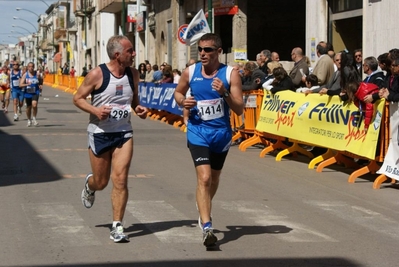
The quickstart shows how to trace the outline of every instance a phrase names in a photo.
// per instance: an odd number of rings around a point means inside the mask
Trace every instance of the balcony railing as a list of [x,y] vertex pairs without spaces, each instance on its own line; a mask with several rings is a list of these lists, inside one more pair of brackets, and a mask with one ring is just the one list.
[[[87,16],[88,17],[92,15],[92,12],[93,14],[95,10],[95,6],[93,4],[93,0],[81,0],[77,2],[74,13],[76,17],[83,17]],[[100,3],[103,1],[99,1]]]

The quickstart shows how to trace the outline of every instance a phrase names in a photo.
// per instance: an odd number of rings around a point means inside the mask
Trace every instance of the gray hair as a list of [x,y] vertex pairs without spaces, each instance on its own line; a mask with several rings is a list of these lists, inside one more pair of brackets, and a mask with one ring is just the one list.
[[107,53],[109,57],[111,60],[115,58],[115,53],[117,52],[122,53],[123,51],[123,47],[121,43],[122,40],[129,40],[126,36],[118,35],[114,35],[108,40],[106,50],[107,48]]

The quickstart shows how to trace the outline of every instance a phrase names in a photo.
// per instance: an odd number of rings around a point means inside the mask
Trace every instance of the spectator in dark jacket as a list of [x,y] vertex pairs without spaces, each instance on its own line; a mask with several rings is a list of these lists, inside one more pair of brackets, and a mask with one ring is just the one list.
[[262,85],[261,81],[263,81],[266,75],[263,71],[261,71],[255,62],[247,62],[244,66],[244,75],[245,79],[243,83],[242,88],[243,91],[254,90],[261,89]]
[[[363,68],[363,72],[368,75],[363,81],[363,82],[367,83],[371,83],[377,85],[379,89],[383,88],[385,84],[385,77],[383,72],[378,70],[378,62],[376,58],[374,57],[368,57],[364,59]],[[366,103],[373,103],[380,98],[377,91],[372,94],[369,94],[365,95],[363,101]]]
[[275,94],[275,93],[286,90],[290,90],[295,92],[294,86],[292,80],[288,75],[288,74],[283,67],[278,67],[273,70],[273,75],[275,78],[272,84],[272,88],[270,89],[271,93]]

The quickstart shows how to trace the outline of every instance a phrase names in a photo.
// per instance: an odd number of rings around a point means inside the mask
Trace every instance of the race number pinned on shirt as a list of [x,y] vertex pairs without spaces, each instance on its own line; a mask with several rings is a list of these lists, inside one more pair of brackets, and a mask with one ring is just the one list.
[[19,87],[19,79],[15,80],[12,80],[12,83],[13,87]]
[[198,114],[201,119],[205,121],[206,121],[223,117],[224,113],[224,107],[223,102],[224,102],[222,98],[218,98],[218,99],[205,100],[201,100],[197,102]]
[[112,108],[108,119],[110,121],[114,121],[127,120],[130,118],[131,112],[131,106],[129,105],[110,105],[110,108]]

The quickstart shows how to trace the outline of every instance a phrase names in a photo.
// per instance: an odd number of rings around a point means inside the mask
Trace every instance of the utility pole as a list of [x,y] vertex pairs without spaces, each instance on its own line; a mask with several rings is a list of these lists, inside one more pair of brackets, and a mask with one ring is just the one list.
[[126,17],[126,9],[125,0],[123,0],[122,3],[122,10],[121,14],[122,18],[121,17],[122,29],[122,34],[125,35],[126,19],[127,15]]
[[212,14],[213,6],[213,2],[212,0],[208,0],[208,23],[211,33],[213,32],[213,12]]

